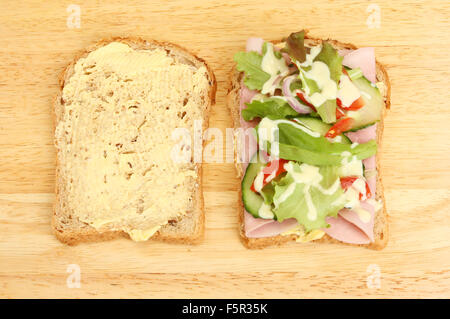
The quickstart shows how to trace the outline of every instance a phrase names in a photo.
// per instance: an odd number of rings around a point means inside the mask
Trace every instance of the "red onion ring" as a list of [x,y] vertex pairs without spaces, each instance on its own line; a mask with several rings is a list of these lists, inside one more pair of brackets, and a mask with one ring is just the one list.
[[312,112],[311,108],[299,102],[292,93],[290,89],[290,86],[292,82],[296,77],[296,75],[293,75],[286,77],[283,82],[283,86],[282,91],[283,94],[286,98],[289,105],[296,111],[301,114],[307,114]]

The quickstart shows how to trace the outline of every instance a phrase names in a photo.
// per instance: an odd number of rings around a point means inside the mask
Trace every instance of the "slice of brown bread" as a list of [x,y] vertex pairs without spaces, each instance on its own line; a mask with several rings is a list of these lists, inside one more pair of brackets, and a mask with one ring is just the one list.
[[[65,68],[59,79],[60,89],[54,104],[54,114],[55,144],[57,148],[55,198],[52,222],[54,233],[59,240],[70,245],[90,241],[102,241],[124,236],[129,237],[126,231],[117,227],[100,226],[95,228],[77,217],[77,211],[82,204],[73,202],[72,190],[82,187],[66,172],[70,172],[68,157],[63,156],[63,152],[70,152],[68,149],[72,142],[71,138],[67,137],[58,130],[58,124],[68,119],[67,109],[70,102],[64,100],[62,91],[76,71],[77,62],[81,59],[85,59],[90,53],[111,43],[120,43],[125,44],[135,51],[157,51],[173,60],[172,65],[180,65],[189,66],[197,80],[202,82],[202,89],[196,89],[196,96],[187,96],[183,101],[167,105],[166,110],[173,109],[181,119],[185,119],[186,123],[190,123],[194,120],[202,120],[202,130],[208,128],[210,108],[215,104],[216,82],[214,74],[204,61],[180,46],[170,43],[144,40],[137,38],[112,38],[106,40],[102,40],[78,54],[74,60]],[[200,242],[204,236],[204,208],[202,188],[202,163],[193,163],[191,157],[191,163],[186,164],[196,174],[181,183],[188,183],[187,189],[191,190],[189,197],[189,204],[183,212],[176,212],[176,217],[167,221],[150,239],[159,240],[176,243],[194,244]],[[143,146],[152,139],[167,139],[167,145],[174,144],[170,135],[165,137],[161,136],[144,136]],[[189,114],[189,98],[196,106],[196,113]],[[147,188],[142,191],[144,195],[156,190],[151,185],[147,184]],[[130,130],[139,129],[138,124],[131,121]],[[89,182],[88,177],[80,177],[84,183]],[[172,78],[163,71],[168,81]],[[144,177],[146,172],[140,172],[136,169],[136,174],[141,173]],[[180,82],[193,80],[183,78]],[[149,156],[142,153],[137,156]],[[200,115],[202,118],[193,118]],[[201,105],[199,112],[197,106]],[[89,69],[85,74],[89,75]],[[145,89],[141,89],[144,95]],[[127,99],[133,99],[132,95]],[[92,90],[96,89],[94,84]],[[125,94],[130,92],[120,92]],[[87,130],[93,128],[83,128]]]
[[[381,120],[378,124],[377,129],[377,137],[378,151],[376,156],[377,166],[377,182],[376,199],[380,199],[384,206],[378,211],[375,217],[374,234],[375,242],[368,244],[358,246],[365,246],[372,249],[378,250],[382,249],[387,245],[388,239],[388,218],[385,203],[380,166],[380,159],[383,129],[383,120],[386,110],[390,108],[390,84],[387,72],[382,64],[376,61],[376,77],[378,82],[383,82],[385,87],[383,94],[386,108],[384,110]],[[245,236],[244,221],[244,209],[242,199],[241,188],[239,187],[238,211],[239,219],[239,234],[245,246],[251,249],[259,249],[274,245],[280,245],[289,242],[295,241],[298,237],[297,235],[281,235],[263,238],[249,238]],[[240,98],[240,83],[244,73],[237,71],[234,67],[230,75],[230,81],[227,99],[227,104],[230,110],[235,128],[240,127],[240,114],[239,110]],[[323,41],[327,41],[337,49],[357,49],[356,45],[341,42],[329,39],[323,40],[305,35],[305,44],[310,45],[317,45]],[[313,242],[344,244],[341,242],[327,235]],[[242,164],[236,162],[237,177],[242,178],[244,173]],[[274,45],[283,41],[273,41]]]

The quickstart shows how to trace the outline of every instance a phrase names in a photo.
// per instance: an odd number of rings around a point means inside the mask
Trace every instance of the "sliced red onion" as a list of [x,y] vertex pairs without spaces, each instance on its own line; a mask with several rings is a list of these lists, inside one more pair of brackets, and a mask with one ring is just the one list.
[[307,114],[312,112],[311,108],[299,102],[292,93],[290,89],[290,85],[294,79],[295,81],[296,75],[292,75],[287,77],[286,77],[283,82],[283,86],[282,91],[283,95],[286,97],[287,101],[292,108],[296,111],[301,114]]

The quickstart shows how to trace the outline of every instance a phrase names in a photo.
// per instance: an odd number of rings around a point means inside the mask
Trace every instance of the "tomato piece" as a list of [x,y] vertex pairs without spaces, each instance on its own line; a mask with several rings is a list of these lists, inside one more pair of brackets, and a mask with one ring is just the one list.
[[366,180],[366,198],[371,198],[372,196],[370,188],[368,183],[367,182]]
[[360,109],[361,108],[365,105],[363,98],[361,96],[356,100],[348,107],[345,109],[355,111]]
[[[347,177],[340,177],[341,187],[345,190],[349,188],[352,187],[353,183],[360,177],[353,176],[349,176]],[[369,185],[368,184],[366,180],[365,184],[366,194],[366,198],[370,198],[372,196]],[[361,193],[359,193],[359,200],[361,200],[363,196],[363,194]]]
[[361,96],[356,100],[349,106],[344,106],[339,98],[336,99],[336,100],[338,107],[342,108],[346,110],[350,110],[354,111],[358,110],[364,106],[365,104],[363,99]]
[[332,138],[333,138],[342,133],[349,130],[352,126],[354,121],[352,118],[346,117],[348,118],[343,118],[341,119],[331,127],[329,131],[325,134],[325,137]]
[[[264,173],[262,188],[266,185],[272,180],[287,170],[284,169],[284,164],[288,162],[288,160],[282,159],[278,159],[270,162],[269,162],[267,166],[263,168],[263,175]],[[255,183],[253,182],[251,189],[252,191],[257,192],[255,188]],[[271,176],[270,180],[268,177]]]
[[310,103],[308,102],[304,96],[305,95],[301,92],[298,92],[297,95],[304,104],[305,104],[314,110],[314,112],[317,112],[316,108]]
[[351,187],[358,177],[353,176],[350,176],[346,177],[342,177],[340,178],[341,186],[344,190],[349,189],[347,188]]
[[337,107],[336,110],[336,118],[339,119],[345,116],[345,114],[342,110],[341,108]]

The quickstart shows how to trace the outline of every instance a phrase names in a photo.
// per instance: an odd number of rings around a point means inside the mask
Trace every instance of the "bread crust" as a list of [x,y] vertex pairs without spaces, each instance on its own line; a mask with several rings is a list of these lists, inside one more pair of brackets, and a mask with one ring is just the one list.
[[[79,59],[84,57],[93,51],[112,42],[119,42],[124,43],[135,49],[151,49],[155,47],[163,48],[171,55],[197,67],[205,66],[207,70],[209,79],[209,100],[204,110],[203,131],[209,127],[210,110],[215,103],[217,84],[213,71],[205,61],[181,46],[168,42],[162,42],[134,37],[113,37],[107,39],[103,39],[78,53],[70,64],[69,63],[59,76],[59,91],[54,101],[53,116],[53,131],[64,113],[64,103],[62,99],[62,91],[67,80],[72,76],[74,66]],[[69,216],[71,225],[63,221],[60,217],[67,213],[64,208],[64,178],[60,172],[60,162],[56,155],[55,199],[51,224],[55,236],[62,242],[69,245],[75,245],[82,242],[93,242],[104,241],[122,237],[130,237],[125,231],[99,231],[89,225]],[[203,171],[202,163],[196,163],[198,173],[194,197],[194,208],[178,219],[163,226],[149,239],[182,244],[198,244],[204,239],[205,220],[202,177]],[[178,231],[183,223],[195,223],[191,231],[183,233]],[[64,229],[70,226],[70,230]],[[57,142],[55,138],[55,146]]]
[[[386,87],[385,98],[385,108],[382,116],[377,126],[377,138],[378,150],[376,156],[377,178],[377,183],[376,198],[382,200],[383,206],[376,214],[374,224],[374,233],[375,239],[373,243],[356,245],[344,243],[333,238],[326,234],[320,239],[314,241],[311,243],[331,243],[365,247],[376,250],[381,250],[387,245],[389,228],[388,225],[388,217],[384,195],[380,165],[380,160],[385,111],[390,108],[390,100],[391,88],[388,75],[384,66],[378,61],[376,61],[376,75],[377,81],[383,82]],[[294,242],[299,237],[296,235],[279,235],[271,237],[261,238],[250,238],[245,235],[244,218],[244,208],[242,200],[242,191],[240,186],[237,194],[239,194],[238,203],[239,234],[242,242],[248,249],[261,249],[269,246],[280,245],[290,242]],[[232,116],[234,128],[240,127],[240,114],[239,110],[240,98],[240,83],[244,73],[238,71],[234,66],[230,73],[229,80],[229,87],[227,97],[227,104]],[[328,42],[338,49],[358,49],[355,45],[348,43],[344,43],[330,39],[324,40],[312,37],[308,35],[306,29],[305,34],[305,42],[309,44],[318,44],[324,41]],[[237,175],[241,179],[244,173],[241,163],[235,163]],[[271,41],[275,44],[283,40]]]

